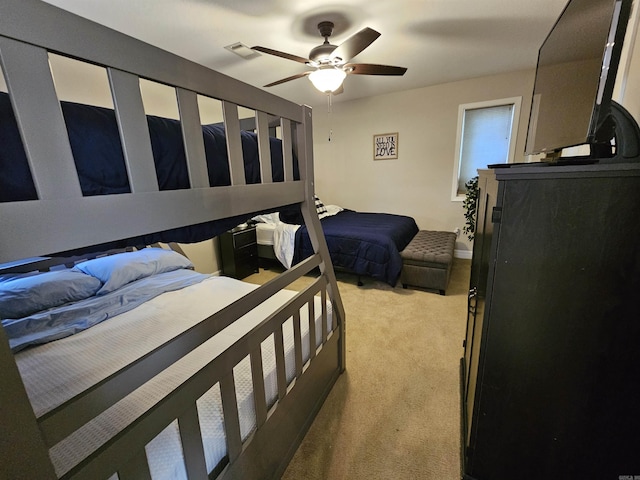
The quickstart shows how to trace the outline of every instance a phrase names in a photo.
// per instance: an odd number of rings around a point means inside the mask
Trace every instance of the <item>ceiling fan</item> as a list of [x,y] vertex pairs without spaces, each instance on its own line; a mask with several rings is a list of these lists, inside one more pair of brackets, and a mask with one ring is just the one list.
[[253,50],[302,63],[314,68],[314,70],[300,73],[265,85],[266,88],[307,76],[317,89],[325,93],[339,93],[343,91],[342,83],[348,74],[369,75],[402,76],[408,68],[386,65],[355,63],[347,63],[366,48],[382,34],[368,27],[361,30],[338,46],[328,43],[334,27],[334,22],[325,21],[318,23],[318,30],[324,39],[324,43],[312,49],[308,58],[298,56],[260,46],[253,46]]

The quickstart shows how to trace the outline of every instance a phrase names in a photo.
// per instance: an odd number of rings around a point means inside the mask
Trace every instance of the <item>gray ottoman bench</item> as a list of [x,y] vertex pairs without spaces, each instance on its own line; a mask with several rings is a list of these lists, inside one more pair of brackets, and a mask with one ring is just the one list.
[[452,266],[456,236],[454,232],[420,230],[401,253],[403,264],[400,279],[404,289],[409,285],[430,289],[439,290],[440,294],[444,296],[449,280]]

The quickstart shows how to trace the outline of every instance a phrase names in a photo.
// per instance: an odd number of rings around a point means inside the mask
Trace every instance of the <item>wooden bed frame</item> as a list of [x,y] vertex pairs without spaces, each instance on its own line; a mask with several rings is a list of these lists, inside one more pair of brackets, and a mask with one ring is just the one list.
[[[0,60],[39,199],[30,201],[0,203],[0,263],[69,250],[292,204],[299,203],[311,235],[316,254],[139,360],[38,419],[33,412],[4,330],[0,327],[0,413],[2,421],[0,478],[57,478],[48,453],[49,448],[278,291],[309,272],[319,270],[318,279],[249,334],[70,471],[63,478],[106,478],[117,472],[120,480],[150,478],[144,446],[170,423],[178,419],[188,478],[207,478],[195,400],[219,381],[223,400],[228,463],[214,478],[279,478],[345,365],[345,316],[328,252],[314,205],[311,109],[285,100],[38,0],[5,0],[0,18]],[[48,51],[104,67],[108,75],[132,193],[87,197],[82,196],[65,126],[48,63]],[[312,302],[316,293],[332,301],[334,330],[323,332],[322,345],[305,365],[296,364],[296,377],[290,385],[278,374],[278,401],[268,412],[264,395],[254,395],[257,427],[244,443],[240,437],[232,367],[250,354],[255,392],[265,391],[261,380],[260,341],[278,330],[306,302]],[[176,88],[191,189],[159,192],[139,87],[140,77]],[[196,94],[222,100],[232,186],[209,187]],[[262,184],[245,185],[237,106],[255,109],[260,151]],[[285,165],[285,182],[272,182],[269,159],[269,118],[280,117]],[[299,162],[300,180],[293,180],[293,149]],[[278,358],[278,372],[284,371],[283,359]]]

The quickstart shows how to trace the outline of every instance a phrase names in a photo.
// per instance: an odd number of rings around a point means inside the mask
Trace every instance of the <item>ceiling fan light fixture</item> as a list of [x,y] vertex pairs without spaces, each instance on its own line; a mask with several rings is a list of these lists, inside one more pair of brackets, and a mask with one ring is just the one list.
[[268,84],[264,87],[270,87],[303,77],[308,76],[316,89],[324,93],[342,93],[342,82],[348,74],[399,76],[404,75],[406,68],[387,65],[352,63],[348,63],[380,36],[380,33],[368,27],[361,30],[337,46],[329,43],[329,38],[335,25],[331,21],[318,23],[318,28],[321,34],[325,39],[323,44],[312,49],[308,58],[298,56],[261,46],[253,46],[252,50],[305,64],[316,70],[303,72]]
[[342,69],[331,66],[328,67],[320,68],[311,73],[309,77],[315,88],[324,93],[329,93],[338,89],[342,84],[347,74]]

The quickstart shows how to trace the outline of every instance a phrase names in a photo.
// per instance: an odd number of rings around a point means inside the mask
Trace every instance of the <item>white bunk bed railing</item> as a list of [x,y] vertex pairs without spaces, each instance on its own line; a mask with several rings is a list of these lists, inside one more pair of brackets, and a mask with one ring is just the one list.
[[[222,396],[229,463],[219,477],[255,476],[257,467],[237,461],[253,437],[262,437],[258,449],[270,444],[267,435],[290,428],[274,407],[292,401],[289,392],[296,383],[312,385],[317,377],[305,381],[303,371],[314,368],[327,383],[297,395],[317,410],[317,395],[325,396],[338,373],[344,369],[344,313],[326,245],[314,206],[311,109],[295,104],[37,0],[5,0],[0,17],[0,63],[39,199],[0,203],[0,263],[69,250],[293,204],[300,203],[316,254],[273,280],[52,411],[35,418],[4,332],[0,328],[0,405],[6,430],[0,442],[4,458],[12,458],[4,471],[17,478],[56,478],[47,450],[92,419],[278,291],[318,266],[321,273],[317,280],[130,425],[65,474],[64,478],[100,478],[117,471],[120,480],[150,478],[144,447],[165,425],[178,420],[188,478],[207,478],[195,402],[202,392],[219,382]],[[59,100],[49,66],[50,52],[104,67],[107,71],[131,193],[83,197]],[[180,190],[159,190],[139,83],[141,79],[149,79],[175,88],[191,188]],[[222,101],[231,181],[231,186],[209,186],[197,97],[202,95]],[[240,434],[232,368],[249,353],[251,360],[257,428],[244,442]],[[255,109],[262,183],[245,185],[238,106]],[[310,328],[310,358],[302,361],[299,310],[306,302],[313,319],[313,297],[319,293],[324,307],[330,298],[334,325],[328,329],[323,311],[321,349],[316,349],[315,329]],[[278,399],[270,411],[265,401],[259,352],[261,340],[275,332]],[[272,181],[269,124],[272,117],[280,117],[284,163],[284,182]],[[290,385],[285,381],[282,347],[282,325],[289,317],[294,319],[296,380]],[[338,369],[334,374],[330,352],[314,363],[317,353],[325,350],[336,354]],[[294,180],[294,149],[297,157],[301,180]]]

